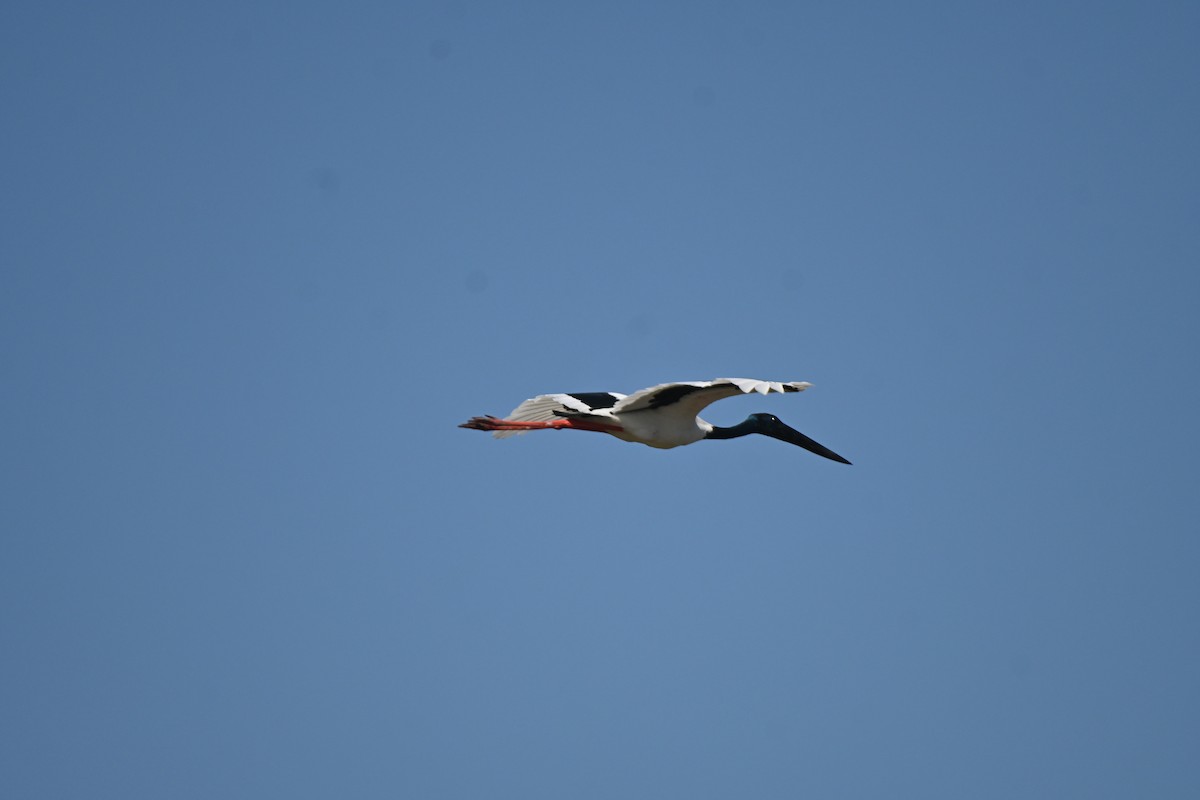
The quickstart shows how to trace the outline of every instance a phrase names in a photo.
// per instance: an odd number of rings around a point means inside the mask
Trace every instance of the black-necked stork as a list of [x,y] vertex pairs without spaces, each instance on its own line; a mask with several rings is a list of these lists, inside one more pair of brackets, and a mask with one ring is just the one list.
[[607,433],[623,440],[666,450],[706,439],[730,439],[754,433],[766,435],[804,448],[818,455],[849,465],[848,460],[788,426],[772,414],[756,413],[733,427],[717,427],[699,418],[698,413],[716,400],[745,393],[800,392],[812,385],[807,382],[773,382],[754,379],[726,378],[713,380],[662,384],[638,391],[628,396],[613,392],[567,393],[540,395],[523,402],[504,419],[488,416],[474,417],[458,427],[494,432],[495,437],[500,438],[537,430],[581,430]]

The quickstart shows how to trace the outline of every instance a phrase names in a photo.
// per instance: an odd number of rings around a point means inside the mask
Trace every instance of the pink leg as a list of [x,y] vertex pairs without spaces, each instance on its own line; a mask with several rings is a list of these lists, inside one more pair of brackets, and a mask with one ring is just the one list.
[[570,418],[564,418],[551,421],[521,421],[501,419],[491,416],[477,416],[460,425],[461,428],[489,431],[523,431],[549,429],[561,430],[566,429],[582,430],[602,432],[609,432],[622,430],[619,426],[574,419]]
[[566,419],[543,422],[517,421],[501,419],[491,416],[477,416],[458,426],[464,428],[488,431],[519,431],[545,429],[560,429],[568,426]]

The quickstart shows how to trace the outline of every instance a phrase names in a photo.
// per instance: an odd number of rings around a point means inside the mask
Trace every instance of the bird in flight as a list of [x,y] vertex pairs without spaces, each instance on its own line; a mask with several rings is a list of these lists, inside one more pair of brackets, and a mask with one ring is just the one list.
[[816,454],[849,465],[848,460],[785,424],[772,414],[755,413],[739,424],[729,427],[714,426],[697,416],[705,407],[720,399],[753,392],[761,394],[799,392],[811,386],[809,382],[776,382],[753,379],[725,378],[708,381],[667,383],[640,390],[628,396],[613,392],[564,393],[540,395],[524,401],[505,418],[477,415],[458,427],[492,432],[497,439],[537,430],[577,430],[603,432],[624,440],[662,449],[674,448],[707,439],[731,439],[755,433],[772,437],[804,448]]

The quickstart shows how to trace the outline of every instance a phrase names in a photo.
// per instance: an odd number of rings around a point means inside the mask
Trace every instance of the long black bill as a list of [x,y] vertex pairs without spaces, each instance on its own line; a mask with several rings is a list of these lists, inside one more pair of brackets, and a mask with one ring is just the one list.
[[852,462],[803,434],[791,428],[785,424],[777,421],[770,429],[762,430],[764,434],[801,447],[817,455],[845,464],[851,464]]

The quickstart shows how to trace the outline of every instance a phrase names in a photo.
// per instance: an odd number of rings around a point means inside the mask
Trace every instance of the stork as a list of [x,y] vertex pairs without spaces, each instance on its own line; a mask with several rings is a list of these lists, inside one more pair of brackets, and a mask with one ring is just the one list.
[[523,402],[505,418],[477,415],[458,427],[492,432],[497,439],[537,430],[577,430],[603,432],[623,440],[665,449],[691,444],[704,439],[731,439],[754,433],[766,435],[804,448],[815,454],[846,464],[851,462],[784,423],[772,414],[756,413],[731,428],[715,426],[697,416],[705,407],[720,399],[753,392],[761,394],[799,392],[812,386],[807,382],[774,382],[755,379],[725,378],[708,381],[666,383],[640,390],[628,396],[613,392],[564,393],[539,395]]

